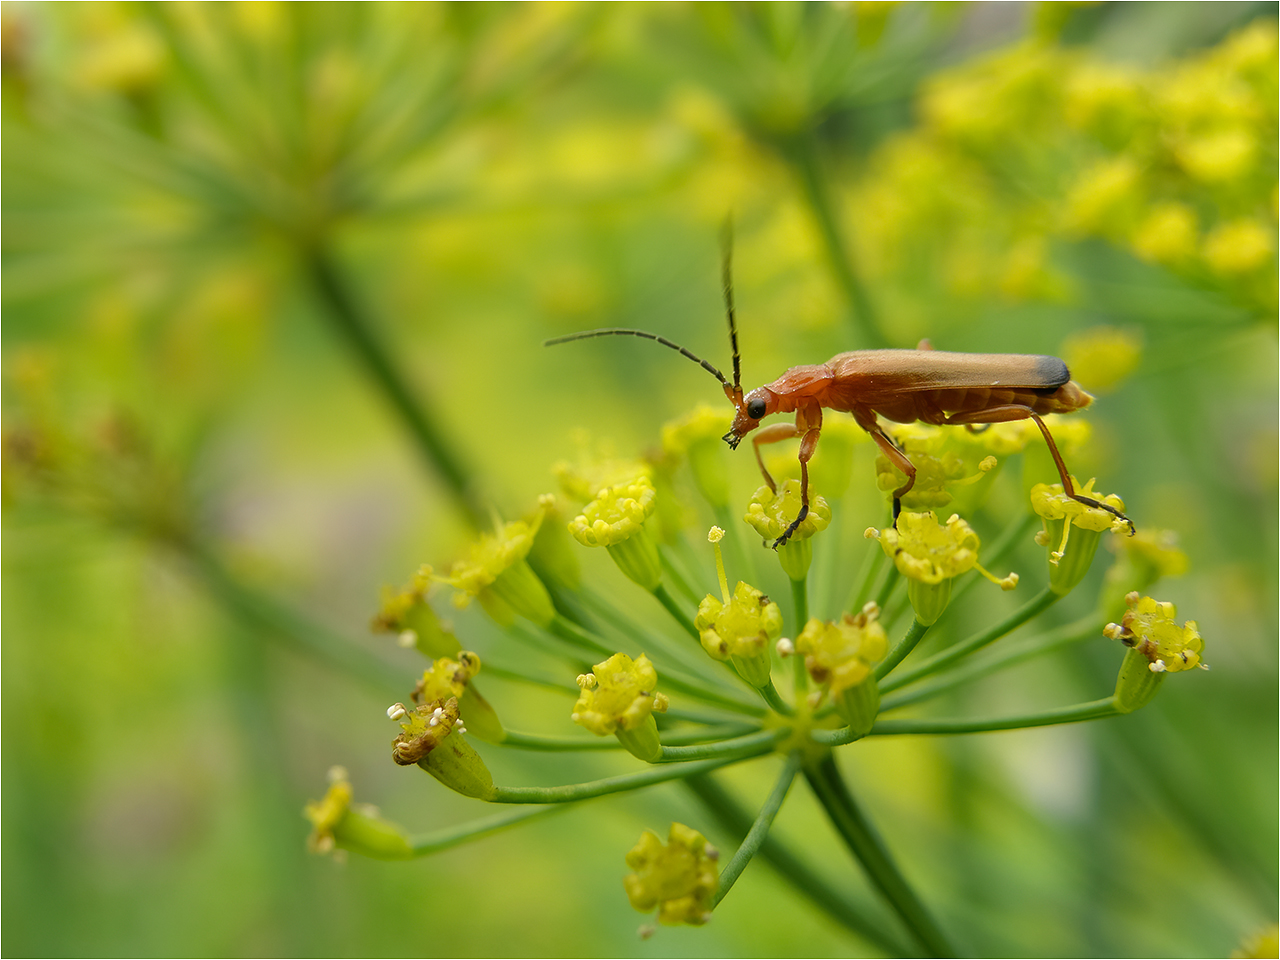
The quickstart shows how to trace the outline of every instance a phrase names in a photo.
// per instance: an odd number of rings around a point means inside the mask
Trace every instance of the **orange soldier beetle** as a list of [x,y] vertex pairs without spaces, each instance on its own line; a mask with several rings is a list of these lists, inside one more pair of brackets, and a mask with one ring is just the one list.
[[714,366],[683,347],[657,334],[629,328],[607,328],[585,331],[544,341],[546,346],[601,336],[633,336],[653,340],[682,354],[716,376],[736,412],[724,439],[732,450],[770,414],[795,413],[795,423],[777,423],[763,428],[752,438],[756,459],[767,485],[776,493],[777,487],[763,462],[760,446],[800,436],[802,506],[796,518],[773,544],[774,550],[785,543],[809,513],[808,466],[820,437],[823,408],[850,413],[880,448],[886,458],[906,476],[905,484],[893,491],[893,518],[895,527],[903,498],[915,484],[916,468],[878,423],[877,415],[901,424],[917,421],[935,425],[963,425],[972,432],[977,426],[1032,418],[1047,443],[1066,495],[1080,503],[1107,511],[1134,528],[1130,518],[1107,504],[1076,493],[1063,459],[1041,415],[1073,412],[1088,407],[1094,398],[1072,381],[1066,364],[1059,358],[1044,355],[978,354],[935,351],[924,340],[917,349],[880,349],[839,353],[825,364],[794,366],[775,381],[744,394],[740,384],[740,361],[730,273],[730,259],[727,248],[722,273],[733,360],[733,384]]

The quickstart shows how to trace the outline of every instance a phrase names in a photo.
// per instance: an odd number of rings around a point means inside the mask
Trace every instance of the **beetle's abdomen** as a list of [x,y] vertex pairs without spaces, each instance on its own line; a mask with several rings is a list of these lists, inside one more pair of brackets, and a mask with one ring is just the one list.
[[875,404],[873,408],[877,414],[896,422],[913,422],[938,423],[950,415],[985,410],[1000,406],[1015,405],[1029,407],[1037,414],[1068,413],[1085,408],[1093,401],[1073,380],[1055,388],[960,387],[922,391],[907,394]]

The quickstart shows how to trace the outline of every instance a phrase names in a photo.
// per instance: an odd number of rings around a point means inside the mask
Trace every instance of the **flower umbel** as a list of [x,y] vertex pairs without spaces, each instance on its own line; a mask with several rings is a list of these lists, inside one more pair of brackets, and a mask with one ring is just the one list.
[[654,833],[646,830],[635,847],[627,854],[626,863],[634,872],[623,879],[624,886],[631,904],[636,910],[647,913],[657,907],[659,923],[670,925],[686,924],[703,925],[710,919],[712,903],[718,888],[717,850],[698,832],[682,824],[672,822],[666,844]]

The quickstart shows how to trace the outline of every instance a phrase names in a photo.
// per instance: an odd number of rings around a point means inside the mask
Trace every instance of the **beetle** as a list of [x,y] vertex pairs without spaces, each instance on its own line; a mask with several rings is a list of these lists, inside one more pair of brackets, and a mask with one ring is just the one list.
[[762,459],[760,446],[799,436],[802,505],[797,517],[773,544],[774,550],[785,544],[809,513],[808,465],[820,438],[823,408],[849,413],[876,443],[887,459],[907,477],[893,493],[893,518],[895,527],[903,498],[915,485],[916,467],[880,425],[878,417],[903,424],[917,421],[937,425],[962,425],[971,430],[994,423],[1032,419],[1046,441],[1068,498],[1111,513],[1134,529],[1131,519],[1113,507],[1077,493],[1055,442],[1042,416],[1051,413],[1071,413],[1088,407],[1094,398],[1073,381],[1064,360],[1045,355],[981,354],[935,351],[923,340],[917,349],[882,349],[842,352],[823,364],[792,367],[772,382],[744,394],[741,386],[740,360],[727,249],[722,272],[733,362],[732,385],[716,367],[663,336],[631,328],[600,328],[546,340],[545,346],[601,336],[633,336],[653,340],[698,363],[717,378],[736,412],[729,431],[723,438],[733,450],[770,415],[795,413],[794,423],[776,423],[758,430],[752,439],[756,458],[767,485],[776,493],[777,487]]

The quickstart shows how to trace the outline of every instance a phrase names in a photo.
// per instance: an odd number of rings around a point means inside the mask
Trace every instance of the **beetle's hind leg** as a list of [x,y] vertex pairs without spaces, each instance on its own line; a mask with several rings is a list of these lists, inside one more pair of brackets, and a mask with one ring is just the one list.
[[1100,509],[1113,515],[1127,524],[1131,535],[1137,532],[1133,522],[1122,512],[1109,505],[1077,493],[1052,435],[1041,417],[1029,407],[1018,404],[1008,404],[970,412],[953,415],[940,422],[949,425],[989,424],[1027,419],[1033,419],[1043,436],[1059,473],[1064,493],[1070,498],[1082,504]]

